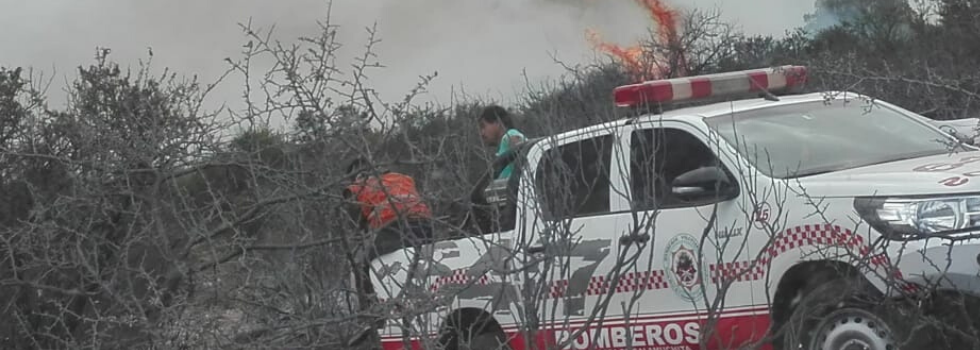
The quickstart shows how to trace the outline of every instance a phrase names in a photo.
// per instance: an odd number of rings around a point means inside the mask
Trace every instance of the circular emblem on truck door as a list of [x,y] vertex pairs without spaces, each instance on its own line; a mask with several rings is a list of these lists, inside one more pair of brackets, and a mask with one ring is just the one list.
[[688,302],[696,302],[703,299],[702,274],[698,257],[698,247],[699,243],[693,236],[686,234],[679,234],[669,241],[664,253],[664,265],[669,285],[674,292],[684,300]]

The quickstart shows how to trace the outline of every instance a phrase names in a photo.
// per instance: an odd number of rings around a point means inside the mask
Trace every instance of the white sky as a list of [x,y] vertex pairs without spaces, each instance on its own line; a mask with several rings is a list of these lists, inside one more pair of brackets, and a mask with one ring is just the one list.
[[[340,41],[346,45],[341,53],[347,58],[360,52],[366,37],[364,28],[377,20],[380,33],[379,60],[389,67],[372,75],[372,84],[388,99],[398,99],[417,83],[419,75],[439,71],[425,99],[448,103],[451,89],[463,88],[470,94],[498,100],[509,100],[524,87],[522,71],[535,81],[559,76],[564,70],[553,62],[552,54],[571,64],[593,60],[596,54],[585,39],[585,28],[597,28],[607,40],[627,45],[646,33],[650,21],[634,0],[334,0],[333,23],[341,26]],[[198,74],[205,83],[211,81],[227,68],[224,57],[236,57],[245,40],[237,24],[251,20],[255,26],[266,28],[275,23],[277,38],[286,41],[317,32],[316,21],[326,14],[327,0],[0,0],[5,11],[0,12],[0,48],[0,67],[32,67],[56,78],[49,93],[57,106],[64,100],[63,85],[75,77],[76,66],[92,64],[96,46],[112,48],[111,58],[125,66],[135,66],[138,59],[147,57],[147,47],[153,47],[155,68],[168,67],[184,75]],[[802,24],[803,13],[812,12],[814,0],[667,0],[676,6],[720,9],[724,18],[750,33],[779,34]],[[231,81],[211,95],[211,104],[229,101],[233,106],[240,101],[240,81]]]

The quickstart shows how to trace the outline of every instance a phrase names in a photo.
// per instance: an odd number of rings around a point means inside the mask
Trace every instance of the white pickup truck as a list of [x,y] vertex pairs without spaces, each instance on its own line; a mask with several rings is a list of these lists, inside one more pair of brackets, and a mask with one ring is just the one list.
[[[958,349],[955,329],[975,335],[980,322],[980,152],[923,117],[889,103],[848,92],[796,93],[806,80],[807,67],[787,66],[648,82],[616,88],[613,97],[619,106],[648,111],[661,104],[750,93],[762,96],[661,112],[639,112],[628,118],[528,141],[507,157],[516,167],[510,181],[483,182],[476,201],[491,204],[476,212],[475,232],[382,256],[372,263],[374,286],[390,317],[381,331],[382,348],[508,349],[734,349],[755,345],[765,349],[918,349],[924,341],[933,349]],[[915,326],[928,318],[945,322],[926,327]]]

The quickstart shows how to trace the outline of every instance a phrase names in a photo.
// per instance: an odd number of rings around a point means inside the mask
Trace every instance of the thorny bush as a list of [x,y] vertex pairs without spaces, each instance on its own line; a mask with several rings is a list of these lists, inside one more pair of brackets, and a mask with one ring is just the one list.
[[[351,71],[343,71],[335,65],[337,29],[327,18],[316,35],[291,44],[278,43],[248,26],[242,27],[251,43],[238,60],[230,60],[227,75],[259,76],[259,85],[246,85],[247,108],[243,111],[204,111],[201,103],[213,86],[179,79],[175,73],[152,74],[148,63],[134,72],[124,71],[101,49],[94,65],[79,68],[66,108],[49,109],[39,88],[21,69],[0,69],[0,308],[0,343],[10,349],[53,348],[341,348],[362,323],[356,312],[356,292],[349,283],[352,247],[364,240],[340,219],[342,163],[359,155],[416,177],[437,213],[456,213],[473,183],[487,169],[488,157],[475,136],[475,116],[486,102],[473,99],[449,106],[419,106],[413,102],[432,75],[394,104],[380,100],[366,82],[369,72],[383,70],[374,54],[375,32]],[[742,36],[710,14],[693,14],[686,22],[685,46],[659,49],[687,51],[685,66],[704,73],[782,64],[807,64],[816,78],[810,89],[846,89],[870,94],[940,119],[977,116],[979,32],[973,20],[980,10],[972,0],[943,0],[936,11],[943,19],[934,23],[912,15],[894,17],[866,8],[858,25],[843,25],[815,33],[795,32],[784,38]],[[600,63],[594,66],[570,67],[574,80],[530,90],[514,108],[524,117],[517,120],[529,136],[542,136],[623,116],[610,103],[610,88],[628,82],[628,74],[614,64]],[[253,60],[270,59],[277,63],[271,71],[255,74]],[[871,22],[877,28],[907,28],[906,36],[881,38],[892,31],[865,30]],[[273,116],[291,121],[291,132],[274,131]],[[223,136],[237,126],[241,132],[229,140]],[[892,51],[884,52],[875,45],[886,42]]]

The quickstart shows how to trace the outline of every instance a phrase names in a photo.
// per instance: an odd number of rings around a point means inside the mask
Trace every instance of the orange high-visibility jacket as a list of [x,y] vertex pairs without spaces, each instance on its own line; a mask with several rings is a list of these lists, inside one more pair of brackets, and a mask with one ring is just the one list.
[[414,217],[431,218],[432,214],[430,209],[422,200],[417,191],[414,180],[406,175],[391,172],[380,176],[380,183],[378,177],[370,177],[363,181],[348,186],[348,190],[352,193],[361,207],[362,214],[371,227],[375,229],[383,227],[398,219],[400,214],[406,217]]

